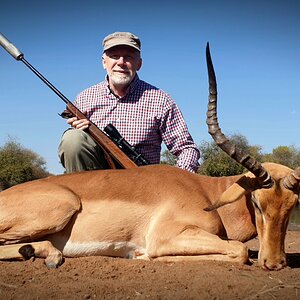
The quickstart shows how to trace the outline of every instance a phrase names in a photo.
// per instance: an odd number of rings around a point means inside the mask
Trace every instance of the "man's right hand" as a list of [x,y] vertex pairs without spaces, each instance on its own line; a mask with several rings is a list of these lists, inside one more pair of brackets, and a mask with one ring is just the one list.
[[67,118],[67,123],[71,126],[76,129],[84,130],[88,128],[90,123],[89,120],[85,119],[78,119],[77,117]]

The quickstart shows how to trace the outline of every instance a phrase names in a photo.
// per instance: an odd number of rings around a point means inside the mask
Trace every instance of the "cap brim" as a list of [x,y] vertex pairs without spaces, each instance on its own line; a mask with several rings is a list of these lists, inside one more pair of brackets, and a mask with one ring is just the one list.
[[140,51],[140,48],[137,46],[130,43],[122,42],[124,43],[113,43],[103,48],[103,52],[104,52],[114,47],[119,46],[128,46],[137,50]]

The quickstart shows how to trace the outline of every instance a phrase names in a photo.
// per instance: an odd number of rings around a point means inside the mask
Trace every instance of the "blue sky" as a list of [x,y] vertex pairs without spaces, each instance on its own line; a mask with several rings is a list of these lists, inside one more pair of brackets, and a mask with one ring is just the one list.
[[[264,152],[271,152],[273,148],[283,145],[300,147],[299,127],[300,111],[299,105],[300,67],[300,4],[299,0],[205,1],[156,1],[104,1],[100,0],[70,1],[24,1],[0,1],[0,31],[24,53],[26,59],[71,101],[82,90],[104,79],[105,74],[101,65],[101,42],[104,36],[115,31],[130,31],[141,37],[143,66],[139,73],[140,78],[161,88],[172,96],[182,111],[194,140],[198,145],[202,140],[211,141],[205,124],[208,88],[205,58],[206,41],[210,42],[211,51],[217,77],[219,98],[218,109],[220,125],[226,134],[243,134],[251,145],[261,145]],[[57,115],[66,105],[21,62],[15,60],[1,48],[0,53],[0,100],[1,108],[0,131],[0,147],[11,136],[24,146],[36,152],[46,160],[48,170],[56,175],[63,172],[57,157],[57,147],[62,133],[67,127],[65,121]]]

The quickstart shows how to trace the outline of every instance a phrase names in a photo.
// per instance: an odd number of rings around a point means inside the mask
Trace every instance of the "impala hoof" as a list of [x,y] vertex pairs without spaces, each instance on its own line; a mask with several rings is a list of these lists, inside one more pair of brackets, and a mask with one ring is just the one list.
[[59,268],[57,267],[61,264],[57,264],[53,262],[46,262],[45,260],[45,263],[48,269],[54,269]]
[[63,257],[61,252],[57,250],[58,251],[56,251],[50,255],[49,254],[45,260],[45,263],[48,269],[54,269],[59,267],[63,262]]

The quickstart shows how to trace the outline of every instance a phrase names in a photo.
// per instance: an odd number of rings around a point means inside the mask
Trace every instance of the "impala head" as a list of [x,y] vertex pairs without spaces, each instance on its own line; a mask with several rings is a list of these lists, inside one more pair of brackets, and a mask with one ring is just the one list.
[[229,188],[224,193],[219,201],[206,209],[207,211],[215,209],[229,203],[242,199],[244,195],[251,193],[251,197],[255,210],[256,225],[260,243],[259,258],[259,262],[263,268],[274,270],[278,270],[286,266],[286,259],[284,249],[284,241],[290,214],[293,208],[299,199],[300,183],[300,166],[294,171],[287,167],[278,164],[270,163],[261,164],[248,154],[231,143],[222,132],[219,126],[217,116],[217,87],[215,74],[209,50],[209,45],[207,45],[206,53],[209,81],[209,99],[207,115],[207,123],[209,132],[218,146],[226,153],[237,162],[246,168],[249,172],[243,176]]

